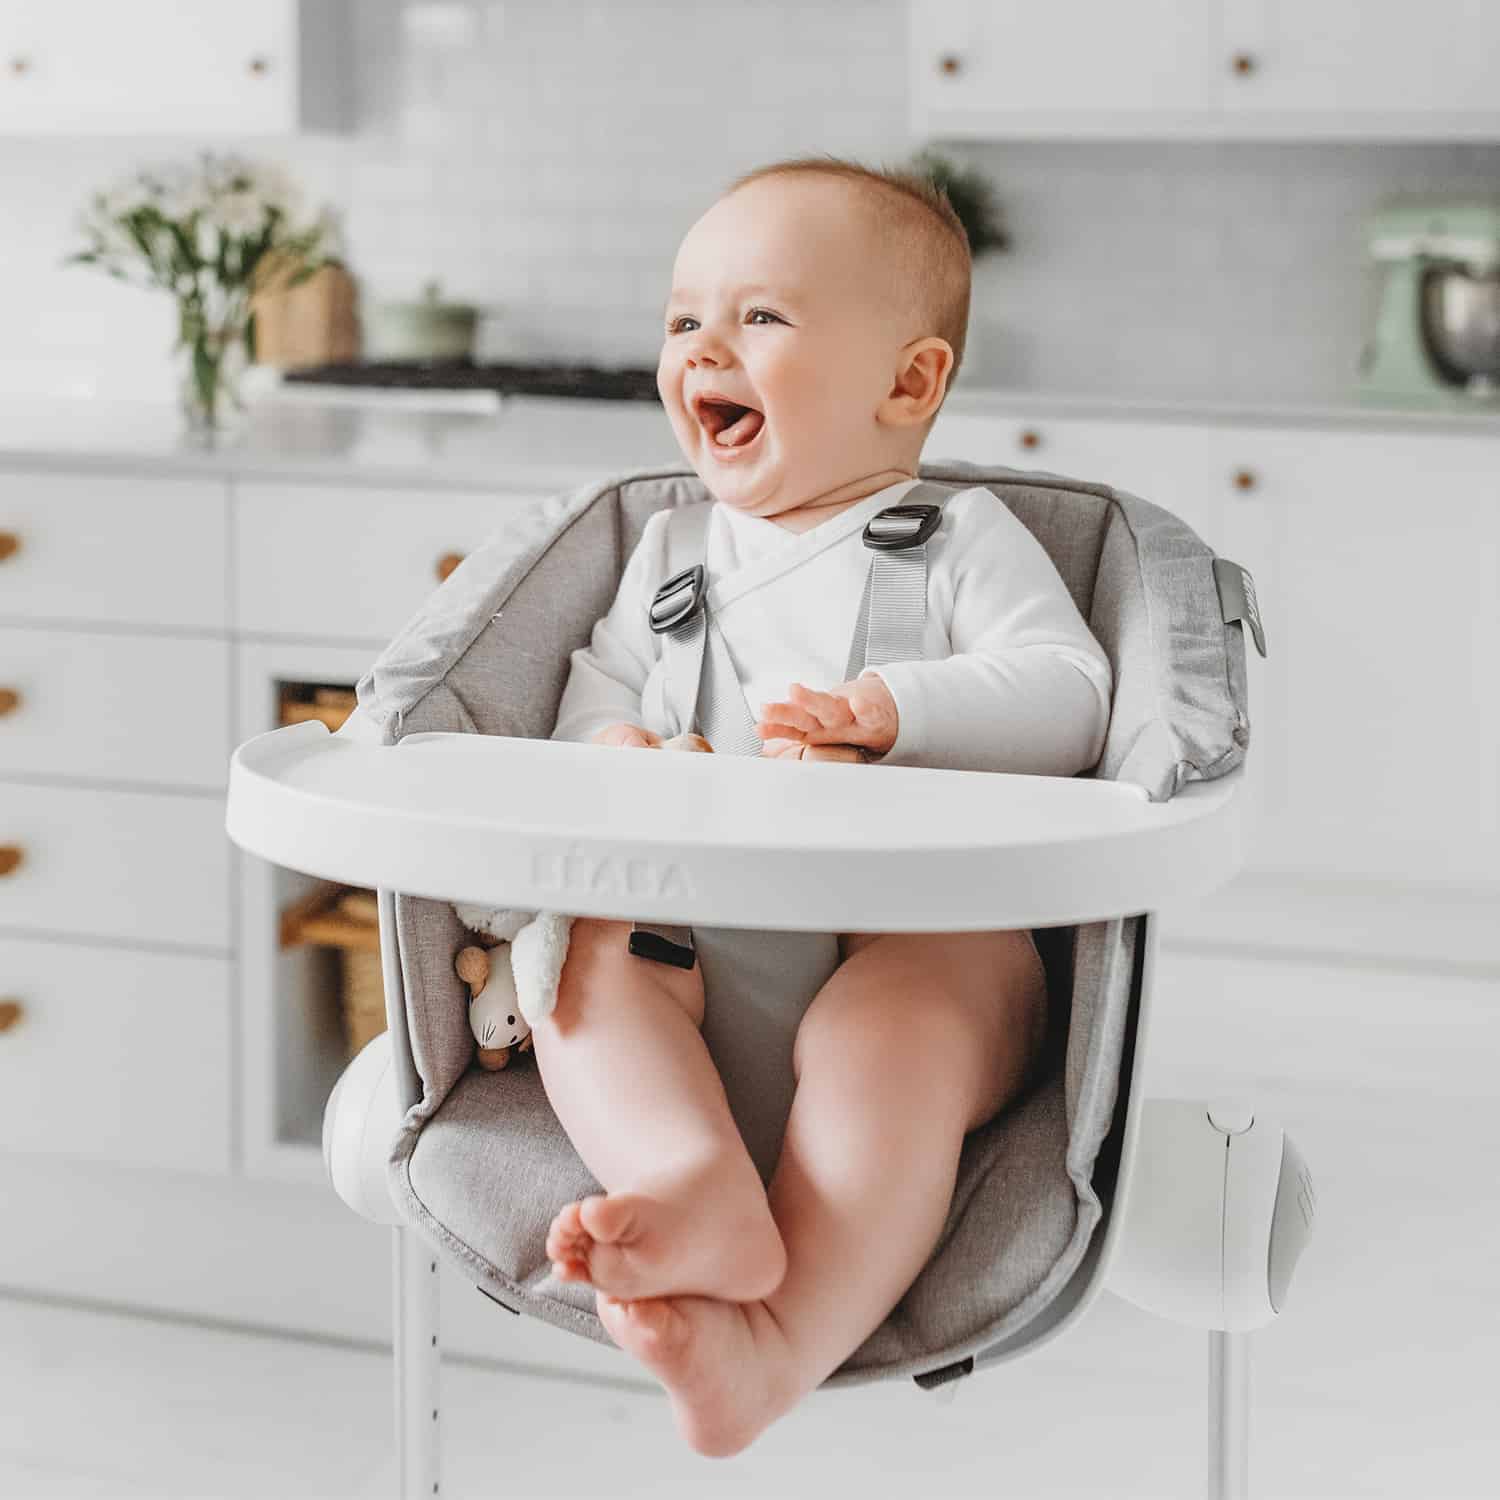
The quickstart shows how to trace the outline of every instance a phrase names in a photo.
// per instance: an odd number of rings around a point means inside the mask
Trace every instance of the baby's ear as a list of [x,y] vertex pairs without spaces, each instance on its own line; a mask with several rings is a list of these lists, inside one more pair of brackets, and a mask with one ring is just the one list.
[[890,391],[877,410],[877,418],[894,426],[917,426],[929,421],[936,413],[943,400],[953,365],[953,350],[946,340],[934,336],[911,341],[900,351],[894,378]]

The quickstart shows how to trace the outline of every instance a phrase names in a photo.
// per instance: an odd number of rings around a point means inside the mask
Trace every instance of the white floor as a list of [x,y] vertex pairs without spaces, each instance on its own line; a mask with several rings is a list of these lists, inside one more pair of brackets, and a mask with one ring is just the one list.
[[[1257,1496],[1453,1500],[1500,1496],[1500,1220],[1493,1068],[1500,1046],[1500,988],[1489,971],[1425,1006],[1420,977],[1349,967],[1312,988],[1324,1009],[1261,977],[1244,1003],[1205,1009],[1201,989],[1224,968],[1216,960],[1175,999],[1166,994],[1151,1060],[1153,1093],[1182,1093],[1188,1077],[1208,1083],[1194,1057],[1226,1056],[1222,1090],[1249,1088],[1292,1129],[1316,1176],[1321,1220],[1283,1318],[1256,1338],[1252,1486]],[[907,1382],[817,1395],[732,1461],[702,1460],[677,1442],[664,1397],[644,1383],[592,1384],[465,1363],[444,1366],[444,1494],[455,1497],[794,1497],[846,1492],[868,1500],[965,1500],[999,1496],[1157,1500],[1203,1493],[1205,1337],[1105,1297],[1076,1331],[1019,1362],[960,1383],[947,1406]],[[380,1352],[43,1302],[0,1299],[0,1496],[185,1500],[216,1496],[311,1500],[394,1495],[388,1356]],[[1236,1025],[1262,1038],[1253,1058]],[[1214,1038],[1194,1035],[1193,1008]]]
[[[1155,1497],[1202,1494],[1204,1338],[1107,1297],[1078,1331],[1019,1363],[962,1383],[948,1406],[906,1383],[816,1396],[734,1461],[705,1461],[677,1444],[664,1398],[642,1385],[585,1385],[531,1373],[449,1363],[444,1371],[444,1493],[464,1497],[791,1497],[845,1490],[868,1500],[890,1497],[1070,1496]],[[1495,1421],[1497,1326],[1493,1156],[1464,1144],[1464,1108],[1428,1106],[1420,1121],[1390,1120],[1382,1131],[1352,1107],[1301,1133],[1320,1172],[1323,1233],[1305,1261],[1287,1316],[1257,1338],[1253,1486],[1264,1497],[1490,1497],[1500,1494],[1500,1444]],[[31,1301],[0,1300],[0,1493],[6,1500],[225,1496],[309,1500],[393,1495],[389,1362],[385,1353]]]

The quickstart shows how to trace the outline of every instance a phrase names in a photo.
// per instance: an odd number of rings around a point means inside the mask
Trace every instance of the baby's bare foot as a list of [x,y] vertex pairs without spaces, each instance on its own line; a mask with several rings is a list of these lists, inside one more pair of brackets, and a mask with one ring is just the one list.
[[587,1282],[614,1297],[627,1299],[689,1293],[740,1301],[771,1295],[783,1278],[787,1258],[780,1236],[757,1182],[754,1192],[717,1190],[709,1171],[659,1195],[636,1192],[595,1195],[565,1206],[553,1220],[545,1246],[557,1280]]
[[596,1294],[596,1312],[613,1340],[648,1368],[666,1388],[680,1435],[698,1454],[725,1458],[741,1451],[806,1393],[797,1381],[787,1339],[762,1301],[735,1302],[692,1296],[621,1301],[600,1292]]

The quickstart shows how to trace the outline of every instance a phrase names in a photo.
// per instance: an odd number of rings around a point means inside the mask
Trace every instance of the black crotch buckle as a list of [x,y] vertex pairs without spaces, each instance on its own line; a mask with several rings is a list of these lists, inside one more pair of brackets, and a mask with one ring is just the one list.
[[930,504],[891,506],[879,512],[867,523],[862,535],[864,546],[881,551],[898,551],[911,549],[925,544],[939,527],[943,508]]
[[703,565],[698,563],[667,579],[657,590],[649,607],[650,628],[657,634],[667,633],[689,620],[702,609],[706,592],[706,577]]
[[634,924],[628,939],[628,950],[631,955],[687,970],[694,969],[696,962],[695,943],[690,928],[650,926],[642,924]]

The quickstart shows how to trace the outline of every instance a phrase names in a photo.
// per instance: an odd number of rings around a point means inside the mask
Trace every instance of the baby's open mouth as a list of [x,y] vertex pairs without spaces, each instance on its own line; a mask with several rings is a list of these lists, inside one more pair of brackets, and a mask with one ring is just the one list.
[[717,397],[706,396],[697,398],[694,404],[697,418],[713,442],[723,447],[740,447],[752,441],[761,431],[765,422],[764,414],[754,408]]

